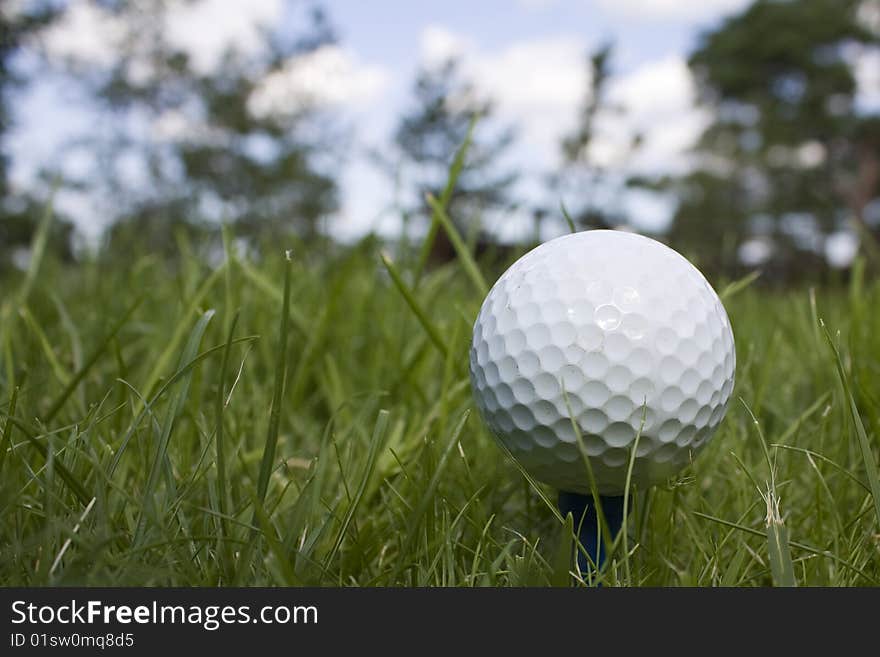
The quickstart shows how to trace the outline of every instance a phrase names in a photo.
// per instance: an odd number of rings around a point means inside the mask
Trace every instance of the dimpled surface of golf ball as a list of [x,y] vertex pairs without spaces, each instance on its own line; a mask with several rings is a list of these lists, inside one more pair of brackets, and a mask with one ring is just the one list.
[[709,440],[725,414],[734,383],[735,347],[730,322],[720,299],[701,273],[679,253],[652,239],[622,231],[592,230],[560,237],[542,244],[514,263],[499,279],[486,297],[474,326],[470,357],[471,381],[478,410],[491,431],[534,478],[565,491],[589,493],[588,470],[578,444],[578,430],[600,494],[611,495],[624,492],[630,456],[637,436],[631,483],[644,487],[664,482],[683,468]]

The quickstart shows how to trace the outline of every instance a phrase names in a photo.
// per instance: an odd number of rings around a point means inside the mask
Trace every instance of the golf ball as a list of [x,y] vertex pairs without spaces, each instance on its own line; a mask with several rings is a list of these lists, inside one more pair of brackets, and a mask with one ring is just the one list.
[[630,482],[641,487],[662,483],[688,463],[709,440],[725,414],[734,383],[735,347],[729,319],[720,299],[701,273],[679,253],[650,238],[622,231],[592,230],[560,237],[540,245],[515,262],[494,285],[482,305],[474,326],[470,357],[470,373],[476,404],[484,421],[496,437],[534,478],[567,492],[590,493],[587,458],[600,494],[612,495],[624,492],[631,454],[634,463]]

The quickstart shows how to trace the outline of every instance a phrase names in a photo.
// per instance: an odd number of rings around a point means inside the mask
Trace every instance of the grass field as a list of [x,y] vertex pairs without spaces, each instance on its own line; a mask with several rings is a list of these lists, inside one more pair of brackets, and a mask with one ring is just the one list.
[[[375,242],[314,252],[294,245],[290,261],[279,248],[258,261],[227,251],[219,264],[207,265],[183,244],[177,265],[135,252],[72,267],[42,256],[39,237],[29,270],[0,282],[0,585],[380,585],[461,586],[570,585],[571,559],[565,525],[542,496],[496,446],[473,411],[467,369],[470,329],[482,298],[480,276],[491,282],[501,271],[465,259],[419,273],[417,249],[402,249],[386,267]],[[712,281],[723,294],[735,330],[738,364],[734,402],[713,441],[679,477],[662,487],[635,493],[626,536],[619,539],[603,579],[607,585],[876,585],[880,579],[880,495],[876,473],[880,413],[880,284],[867,282],[857,268],[847,288],[775,292]]]

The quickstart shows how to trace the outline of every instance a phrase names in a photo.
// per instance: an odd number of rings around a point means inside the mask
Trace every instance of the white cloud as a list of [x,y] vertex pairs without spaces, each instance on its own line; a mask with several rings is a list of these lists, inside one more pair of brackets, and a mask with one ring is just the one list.
[[654,20],[670,20],[701,21],[719,18],[724,15],[740,10],[751,4],[752,0],[598,0],[599,6],[608,13],[621,15],[631,19]]
[[574,122],[576,108],[583,98],[587,88],[586,46],[579,38],[565,35],[515,42],[497,51],[480,50],[467,38],[435,25],[422,30],[421,43],[422,64],[432,66],[452,56],[460,57],[463,75],[472,82],[477,90],[495,102],[496,116],[504,123],[515,123],[519,130],[521,144],[546,164],[555,159],[559,139]]
[[[576,37],[566,35],[515,42],[497,51],[480,51],[467,39],[437,25],[423,31],[421,42],[423,61],[428,64],[443,60],[439,53],[453,53],[460,57],[464,75],[472,81],[477,89],[495,101],[497,117],[518,127],[520,140],[537,167],[548,167],[558,161],[560,139],[575,126],[578,109],[584,101],[589,85],[589,71],[586,64],[587,44]],[[604,110],[596,119],[597,135],[589,153],[595,162],[621,173],[657,174],[684,170],[688,164],[686,151],[694,144],[709,119],[706,112],[695,107],[695,85],[684,57],[678,54],[646,63],[627,74],[611,77],[607,91],[609,103],[623,111]],[[629,148],[635,134],[641,135],[642,145],[634,152]]]
[[[438,54],[452,52],[460,57],[463,74],[474,83],[475,88],[495,101],[496,119],[517,126],[519,136],[510,160],[526,179],[519,189],[528,198],[547,196],[541,175],[556,168],[560,159],[560,139],[575,127],[579,110],[589,89],[588,44],[573,36],[565,35],[514,42],[497,51],[479,50],[471,40],[436,26],[422,34],[423,64],[444,59]],[[686,172],[691,163],[689,151],[710,119],[706,112],[695,107],[696,88],[685,59],[681,54],[647,62],[625,74],[612,75],[606,90],[608,102],[595,121],[596,133],[589,153],[592,163],[605,167],[609,177],[602,188],[593,191],[596,202],[617,206],[639,226],[657,229],[667,224],[675,204],[670,199],[651,193],[634,194],[618,186],[629,174],[654,175]],[[641,144],[633,151],[632,145],[634,136],[641,135]]]
[[375,99],[387,85],[389,76],[382,68],[361,63],[352,52],[337,45],[326,45],[309,54],[290,59],[281,70],[271,74],[261,81],[249,100],[249,109],[256,115],[283,114],[300,109],[304,106],[357,106],[366,104]]
[[165,20],[166,36],[171,44],[190,56],[193,67],[199,72],[208,73],[216,69],[226,52],[231,50],[246,54],[254,54],[266,46],[263,31],[280,22],[284,9],[283,0],[252,0],[232,2],[225,0],[199,0],[192,2],[176,0],[170,7]]
[[498,102],[499,110],[521,124],[527,136],[537,141],[558,140],[564,130],[572,124],[575,111],[584,98],[588,83],[584,44],[578,38],[562,36],[515,43],[499,52],[475,56],[469,67],[480,90],[484,91]]
[[118,50],[125,40],[126,30],[124,23],[107,12],[83,0],[73,0],[60,18],[45,31],[43,44],[49,56],[56,59],[70,60],[75,63],[88,65],[109,66],[116,60]]
[[420,37],[420,58],[422,63],[429,66],[441,64],[451,58],[460,57],[473,48],[473,44],[465,38],[452,32],[441,25],[428,25],[422,31]]
[[[187,54],[194,68],[201,73],[209,73],[219,66],[225,53],[231,50],[247,55],[255,53],[266,47],[264,31],[282,20],[284,8],[284,0],[254,0],[231,2],[220,0],[172,0],[165,6],[163,35],[173,47]],[[127,50],[136,54],[133,75],[137,78],[149,75],[150,68],[146,61],[151,47],[151,35],[134,31],[137,27],[86,0],[71,0],[61,18],[46,31],[44,43],[49,56],[91,66],[109,67],[118,59],[120,51]]]
[[856,106],[859,111],[874,113],[880,112],[880,49],[876,48],[866,49],[860,49],[854,60],[854,71],[857,83]]
[[[709,120],[707,112],[695,106],[695,84],[683,56],[674,55],[643,65],[627,75],[611,80],[609,92],[609,101],[620,106],[624,112],[617,114],[606,113],[599,119],[599,135],[593,155],[607,166],[621,165],[634,173],[651,174],[679,172],[688,166],[687,150],[694,144]],[[627,155],[632,136],[641,134],[642,144],[631,156]]]
[[[164,34],[171,46],[186,53],[196,72],[208,74],[222,64],[223,56],[230,51],[245,55],[257,54],[266,47],[265,32],[283,19],[284,0],[254,0],[231,2],[224,0],[170,0],[164,16]],[[291,58],[281,70],[266,77],[259,85],[251,100],[251,109],[255,114],[282,113],[300,108],[304,105],[333,106],[365,103],[373,100],[388,84],[388,75],[384,69],[362,64],[352,52],[335,45],[327,45],[311,53]],[[126,49],[133,54],[126,72],[131,83],[147,82],[155,74],[149,54],[151,46],[149,35],[131,33],[132,25],[86,0],[72,0],[61,19],[47,31],[44,43],[49,56],[89,66],[110,67],[118,60],[120,51]],[[163,116],[154,128],[156,137],[172,137],[193,130],[193,119],[178,112]]]

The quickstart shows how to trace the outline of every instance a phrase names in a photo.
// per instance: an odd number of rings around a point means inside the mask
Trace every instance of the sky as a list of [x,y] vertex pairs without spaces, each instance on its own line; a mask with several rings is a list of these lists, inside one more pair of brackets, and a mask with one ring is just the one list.
[[[342,208],[331,224],[334,235],[352,238],[371,230],[390,233],[399,228],[391,182],[370,163],[369,150],[387,148],[400,115],[411,105],[410,91],[417,69],[456,54],[476,88],[495,99],[497,121],[517,126],[518,137],[506,159],[521,175],[518,194],[529,201],[546,195],[541,176],[558,162],[560,137],[573,126],[588,86],[585,55],[608,40],[614,44],[613,77],[608,96],[626,112],[599,117],[599,135],[590,156],[620,175],[673,173],[688,169],[688,151],[708,118],[694,106],[694,87],[685,61],[702,31],[749,4],[747,0],[447,0],[442,3],[326,0],[323,4],[339,37],[338,44],[326,47],[262,83],[252,98],[251,112],[282,112],[291,98],[305,93],[353,127],[355,136],[341,172]],[[83,170],[95,165],[84,152],[61,154],[61,145],[100,128],[100,121],[86,100],[54,79],[39,80],[17,103],[16,130],[10,142],[13,184],[30,186],[41,169]],[[170,40],[188,51],[197,66],[210,71],[229,46],[245,51],[260,47],[259,26],[296,27],[302,16],[296,4],[279,0],[169,0],[173,10],[164,29]],[[85,0],[71,0],[66,16],[43,38],[46,51],[54,57],[69,57],[94,66],[112,61],[114,46],[122,36],[119,27]],[[672,215],[672,200],[646,192],[613,193],[605,201],[623,210],[637,228],[662,229]],[[59,197],[58,204],[74,216],[82,233],[95,236],[105,226],[107,213],[89,197],[72,192]],[[132,127],[160,140],[199,128],[183,116],[170,114],[150,125]],[[524,213],[504,218],[494,229],[512,238],[529,223]],[[644,144],[634,156],[624,154],[631,135],[637,131],[644,135]],[[138,178],[137,163],[131,163],[131,177]],[[132,76],[149,73],[133,69]]]

